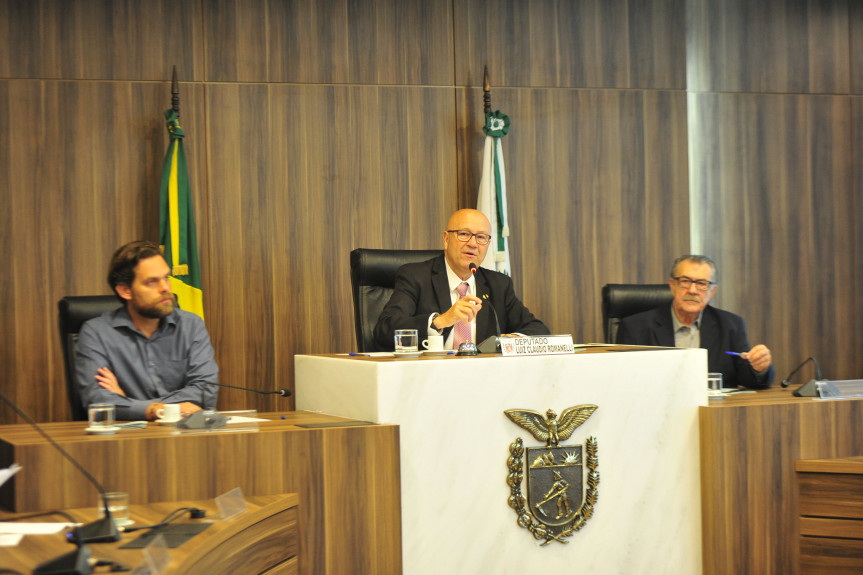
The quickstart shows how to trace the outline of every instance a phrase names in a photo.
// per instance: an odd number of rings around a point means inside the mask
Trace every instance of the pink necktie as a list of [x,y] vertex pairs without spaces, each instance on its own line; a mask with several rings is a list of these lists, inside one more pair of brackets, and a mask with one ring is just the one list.
[[[471,340],[471,326],[469,322],[459,321],[454,326],[453,349],[458,351],[460,344]],[[465,282],[462,282],[456,289],[461,299],[467,294],[469,285]]]

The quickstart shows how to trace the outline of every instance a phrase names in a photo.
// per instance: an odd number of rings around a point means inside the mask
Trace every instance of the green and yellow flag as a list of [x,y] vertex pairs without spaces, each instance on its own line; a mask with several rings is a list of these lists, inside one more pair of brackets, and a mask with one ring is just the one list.
[[170,141],[163,167],[160,195],[160,244],[166,260],[171,269],[171,284],[181,309],[194,313],[204,318],[200,271],[197,253],[195,226],[190,186],[183,143],[184,133],[180,125],[177,113],[173,109],[165,110]]

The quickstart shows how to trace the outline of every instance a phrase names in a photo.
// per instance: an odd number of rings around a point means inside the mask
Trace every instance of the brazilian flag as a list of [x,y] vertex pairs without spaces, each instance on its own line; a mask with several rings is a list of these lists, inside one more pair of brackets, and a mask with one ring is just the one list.
[[181,309],[194,313],[204,318],[200,271],[197,253],[196,236],[192,201],[186,160],[183,143],[184,133],[179,123],[179,117],[172,108],[164,112],[166,118],[170,141],[164,164],[160,192],[160,244],[166,260],[171,270],[170,282]]

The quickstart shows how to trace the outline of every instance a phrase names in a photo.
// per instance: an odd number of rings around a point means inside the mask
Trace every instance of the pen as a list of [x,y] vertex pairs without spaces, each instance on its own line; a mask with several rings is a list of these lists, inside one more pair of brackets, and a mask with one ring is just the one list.
[[726,354],[735,356],[742,357],[742,354],[737,352],[729,351],[725,351]]

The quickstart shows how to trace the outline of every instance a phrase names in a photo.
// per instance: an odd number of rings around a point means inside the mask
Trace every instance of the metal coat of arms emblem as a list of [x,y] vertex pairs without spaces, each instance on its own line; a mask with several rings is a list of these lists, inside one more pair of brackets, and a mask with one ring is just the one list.
[[[568,439],[598,408],[594,405],[582,405],[565,409],[558,418],[556,412],[549,409],[544,417],[536,411],[513,409],[504,412],[508,418],[531,433],[537,440],[546,441],[546,447],[525,447],[521,438],[517,438],[510,446],[508,483],[511,489],[509,504],[516,512],[518,524],[529,530],[535,538],[544,540],[542,546],[554,541],[569,543],[564,538],[581,529],[591,516],[598,496],[598,446],[595,437],[589,437],[583,445],[559,445],[559,441]],[[521,487],[526,468],[527,472],[527,498],[523,495]]]

